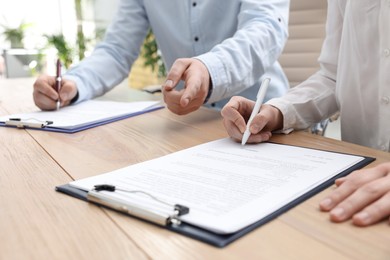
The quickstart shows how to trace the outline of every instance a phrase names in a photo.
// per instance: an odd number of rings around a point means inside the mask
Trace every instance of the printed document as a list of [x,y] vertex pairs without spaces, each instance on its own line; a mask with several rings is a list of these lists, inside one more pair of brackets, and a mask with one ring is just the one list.
[[[360,156],[337,153],[286,145],[267,143],[243,146],[227,138],[203,144],[158,158],[133,165],[108,173],[72,182],[71,186],[87,191],[93,189],[94,185],[103,184],[110,184],[122,189],[143,191],[172,204],[181,204],[190,207],[190,213],[180,217],[182,221],[198,226],[216,233],[226,234],[235,232],[265,217],[364,159]],[[141,195],[129,195],[128,193],[112,192],[112,196],[116,196],[126,199],[136,200],[136,196],[142,197],[142,204],[147,199]]]
[[64,107],[56,111],[38,111],[30,113],[16,114],[4,116],[0,117],[0,122],[4,122],[12,118],[17,118],[26,123],[32,123],[52,121],[52,124],[48,125],[51,128],[70,129],[77,128],[101,122],[108,121],[128,115],[133,115],[131,114],[146,112],[159,105],[160,101],[149,101],[127,102],[106,101],[90,100],[73,105]]

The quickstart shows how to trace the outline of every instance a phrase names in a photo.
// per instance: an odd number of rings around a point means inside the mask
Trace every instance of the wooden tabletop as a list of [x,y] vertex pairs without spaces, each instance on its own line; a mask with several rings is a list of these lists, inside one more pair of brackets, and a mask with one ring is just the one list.
[[[367,228],[354,227],[350,221],[339,224],[330,223],[328,214],[319,211],[318,202],[335,187],[330,187],[272,221],[222,249],[216,248],[201,242],[110,210],[78,200],[54,191],[55,187],[73,180],[96,175],[167,154],[186,148],[227,136],[218,112],[204,108],[187,116],[177,116],[164,109],[119,121],[73,134],[68,134],[0,127],[0,259],[390,259],[390,227],[386,220]],[[360,146],[301,132],[296,132],[289,135],[276,135],[271,139],[275,142],[375,157],[376,161],[369,166],[390,160],[390,154]],[[0,115],[36,110],[32,100],[32,84],[35,79],[0,79]],[[160,99],[160,97],[128,89],[122,85],[106,95],[105,99],[124,100]]]

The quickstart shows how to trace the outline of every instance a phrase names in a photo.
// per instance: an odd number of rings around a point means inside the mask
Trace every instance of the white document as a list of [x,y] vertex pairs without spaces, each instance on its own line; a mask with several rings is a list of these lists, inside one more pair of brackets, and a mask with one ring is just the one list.
[[38,111],[30,113],[14,114],[0,117],[0,122],[5,122],[11,118],[19,118],[22,122],[29,123],[37,123],[41,122],[52,121],[53,123],[47,126],[51,128],[71,129],[104,121],[108,121],[116,118],[137,113],[141,113],[152,109],[160,104],[158,101],[123,102],[90,100],[83,102],[77,104],[61,108],[57,111]]
[[[217,233],[226,234],[235,232],[263,218],[345,170],[364,159],[363,157],[278,144],[266,143],[243,146],[229,139],[221,139],[174,153],[152,160],[144,162],[101,175],[71,182],[71,186],[87,191],[99,184],[110,184],[126,190],[141,190],[172,204],[181,204],[190,207],[190,214],[181,216],[181,220]],[[112,196],[136,200],[135,196],[113,191]]]

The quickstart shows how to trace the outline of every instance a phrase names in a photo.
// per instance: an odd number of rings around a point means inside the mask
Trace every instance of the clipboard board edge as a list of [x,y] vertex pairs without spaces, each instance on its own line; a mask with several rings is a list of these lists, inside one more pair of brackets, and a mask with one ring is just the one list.
[[[291,209],[318,193],[330,186],[334,183],[335,179],[345,176],[354,171],[364,167],[376,159],[372,157],[362,156],[364,159],[316,187],[294,200],[263,218],[248,226],[234,233],[222,235],[200,228],[184,222],[178,226],[166,226],[165,228],[172,231],[200,241],[201,241],[219,248],[223,248],[252,231],[265,224]],[[65,185],[56,186],[55,190],[79,199],[89,202],[87,199],[87,192],[73,187],[68,184],[63,184]],[[161,228],[164,228],[146,220],[135,217],[136,218],[145,221]]]

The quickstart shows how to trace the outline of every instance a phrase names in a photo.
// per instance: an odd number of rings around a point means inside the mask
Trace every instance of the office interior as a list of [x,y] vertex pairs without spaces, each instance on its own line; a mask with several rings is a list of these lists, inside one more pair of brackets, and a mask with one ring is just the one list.
[[[78,134],[47,133],[35,130],[6,129],[1,142],[3,149],[4,174],[0,173],[1,202],[0,207],[4,227],[3,248],[0,243],[0,259],[39,259],[43,256],[58,259],[256,259],[369,259],[389,259],[387,222],[367,229],[354,227],[350,222],[338,226],[328,220],[328,215],[318,209],[318,202],[335,187],[331,185],[289,212],[244,236],[225,248],[215,248],[195,240],[155,226],[150,223],[68,197],[55,191],[55,186],[110,171],[192,146],[226,136],[218,114],[205,109],[203,114],[193,114],[187,117],[177,117],[165,109],[143,115],[146,119],[136,117],[130,122],[125,120]],[[88,42],[82,55],[88,56],[99,42],[112,19],[121,0],[0,0],[0,92],[9,95],[0,95],[1,113],[20,113],[19,106],[32,103],[32,98],[23,91],[27,88],[33,89],[32,83],[39,74],[56,75],[56,62],[59,52],[53,42],[58,36],[73,49],[77,49],[77,32],[81,29]],[[279,60],[292,88],[319,69],[317,61],[325,33],[325,25],[327,0],[291,0],[289,39]],[[275,141],[292,146],[297,145],[349,154],[353,153],[375,157],[378,164],[389,160],[388,154],[340,141],[340,121],[336,115],[327,122],[325,128],[314,134],[296,131],[290,135],[278,135]],[[159,73],[144,65],[144,57],[139,57],[126,80],[107,95],[114,100],[119,96],[125,98],[121,91],[125,88],[144,94],[159,87],[164,80]],[[19,28],[23,31],[23,39],[15,42],[8,38],[7,31]],[[149,131],[148,124],[158,127],[158,122],[166,127],[164,134],[156,133],[157,127]],[[75,50],[69,67],[75,65],[82,59]],[[16,97],[5,88],[20,93],[21,99],[14,102],[9,97]],[[115,148],[113,153],[103,149],[104,145]],[[1,208],[12,209],[3,214]],[[162,94],[156,93],[153,97],[158,98]],[[169,138],[159,141],[160,136]],[[178,128],[183,132],[174,133]],[[63,65],[63,73],[68,69]],[[199,118],[206,119],[201,124]]]
[[[73,1],[61,0],[54,1],[48,0],[29,1],[23,0],[8,1],[2,0],[0,22],[0,73],[0,77],[5,79],[9,78],[34,77],[42,73],[54,75],[55,71],[55,62],[58,52],[53,41],[59,36],[63,36],[63,41],[72,51],[72,64],[77,64],[80,60],[80,56],[77,52],[77,35],[80,29],[86,40],[86,47],[82,54],[87,57],[102,38],[105,30],[114,16],[120,0],[107,1],[103,0],[88,1],[84,0]],[[307,77],[319,67],[317,61],[324,33],[324,26],[326,11],[326,0],[316,2],[296,0],[291,2],[290,27],[290,36],[284,52],[279,60],[286,72],[291,88]],[[145,66],[141,56],[136,62],[129,74],[128,86],[137,89],[154,89],[164,80],[155,70]],[[339,122],[336,115],[326,126],[325,131],[320,130],[320,134],[336,139],[340,139]],[[17,29],[23,36],[23,40],[12,41],[9,31]],[[22,12],[18,6],[24,6]]]

